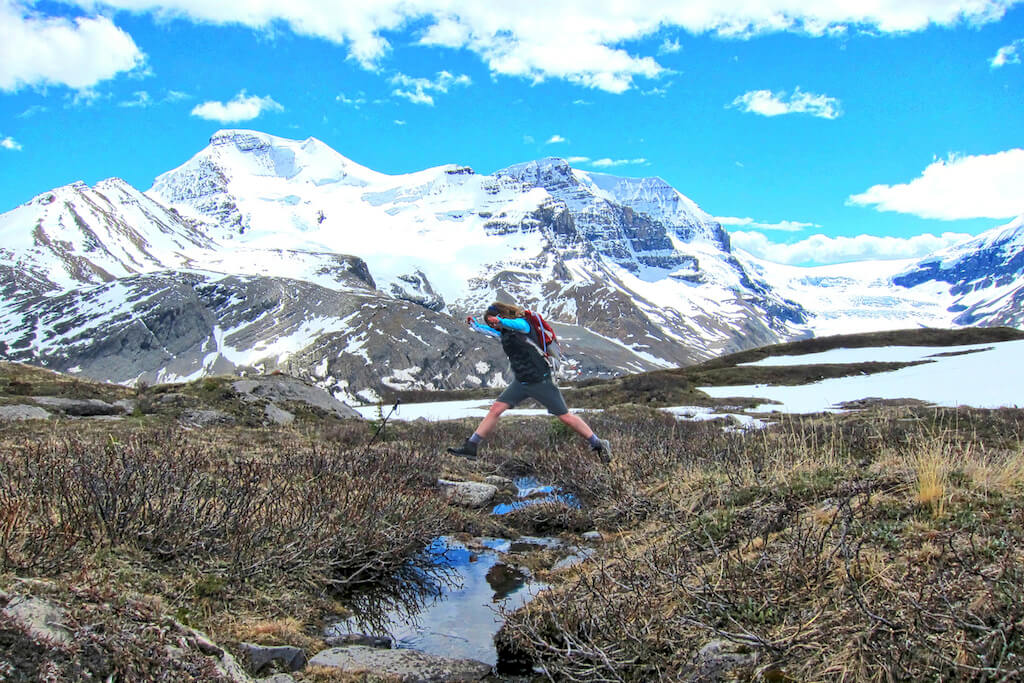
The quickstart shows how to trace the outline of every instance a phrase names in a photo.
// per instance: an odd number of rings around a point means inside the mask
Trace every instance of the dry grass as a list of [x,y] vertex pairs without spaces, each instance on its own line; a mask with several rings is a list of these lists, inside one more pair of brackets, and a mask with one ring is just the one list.
[[[135,421],[116,425],[66,421],[44,426],[17,425],[0,436],[0,589],[15,591],[13,577],[51,577],[58,585],[103,586],[116,596],[104,653],[117,645],[141,653],[149,642],[140,636],[171,614],[219,639],[319,647],[319,626],[333,614],[361,614],[367,622],[401,603],[413,608],[419,588],[402,569],[415,564],[425,543],[439,533],[514,533],[509,526],[555,534],[599,527],[607,540],[592,561],[544,577],[557,585],[512,616],[499,638],[503,661],[540,665],[556,680],[680,680],[692,675],[693,655],[710,640],[725,640],[757,659],[729,676],[762,680],[1009,680],[1023,675],[1024,568],[1024,411],[942,410],[893,406],[855,415],[783,419],[769,430],[747,433],[723,430],[724,422],[683,423],[654,410],[627,405],[587,417],[598,432],[614,442],[616,457],[610,469],[600,464],[573,433],[548,418],[507,419],[473,463],[441,455],[446,446],[460,443],[474,423],[389,424],[371,448],[367,424],[311,423],[288,429],[218,428],[179,433]],[[468,477],[533,475],[574,495],[583,507],[538,506],[506,521],[446,506],[433,486],[439,474]],[[304,680],[369,680],[309,669]],[[109,671],[108,659],[98,658],[95,671]]]
[[1017,485],[1024,412],[888,408],[866,415],[791,419],[765,432],[743,435],[706,432],[701,424],[674,433],[670,448],[651,448],[669,432],[655,417],[637,424],[644,437],[614,468],[607,486],[621,494],[592,510],[593,518],[614,524],[622,541],[609,544],[600,558],[569,573],[569,578],[510,618],[499,638],[504,661],[541,665],[557,680],[679,680],[692,676],[692,655],[711,640],[725,640],[756,656],[757,663],[731,672],[733,678],[788,680],[1009,680],[1024,675],[1024,652],[1021,547],[1024,542],[1024,491]]

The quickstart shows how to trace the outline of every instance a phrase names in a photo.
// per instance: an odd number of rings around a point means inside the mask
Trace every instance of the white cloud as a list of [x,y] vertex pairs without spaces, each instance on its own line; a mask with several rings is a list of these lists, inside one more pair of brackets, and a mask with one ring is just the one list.
[[561,135],[555,134],[548,139],[545,144],[551,144],[564,143],[568,141],[563,137]]
[[24,111],[17,115],[17,118],[29,118],[38,114],[44,113],[49,110],[46,106],[38,105],[32,105]]
[[13,151],[18,151],[22,150],[22,145],[12,138],[13,137],[8,136],[0,140],[0,148],[1,148]]
[[990,61],[991,68],[999,68],[1008,64],[1021,64],[1022,60],[1022,53],[1024,53],[1024,39],[1019,39],[1014,41],[1010,44],[999,48],[996,54]]
[[90,107],[100,100],[109,97],[104,95],[92,88],[85,88],[74,91],[65,96],[65,100],[70,100],[70,107]]
[[398,126],[403,126],[407,125],[407,122],[403,120],[395,119],[394,124]]
[[645,158],[623,159],[617,159],[603,158],[592,161],[591,164],[596,167],[600,167],[604,168],[621,166],[626,165],[647,165],[649,161]]
[[907,238],[861,235],[853,237],[832,237],[816,234],[791,244],[781,244],[773,242],[759,232],[738,231],[729,233],[734,248],[741,249],[765,260],[792,265],[821,265],[862,260],[878,260],[918,258],[972,238],[969,234],[946,232],[939,236],[927,233]]
[[150,106],[154,103],[147,91],[137,91],[134,94],[132,99],[120,102],[118,106],[129,108],[145,108]]
[[337,102],[359,109],[366,102],[364,93],[360,92],[356,97],[351,98],[340,92],[335,98]]
[[[561,79],[591,88],[620,93],[633,87],[636,78],[659,78],[665,71],[652,55],[630,53],[622,47],[673,29],[693,35],[709,34],[741,39],[760,34],[786,32],[817,36],[837,35],[851,28],[879,33],[918,31],[934,25],[981,24],[997,20],[1021,0],[877,0],[856,3],[845,0],[650,0],[641,3],[571,0],[555,3],[497,3],[474,0],[375,0],[371,2],[274,2],[263,0],[69,0],[92,12],[97,6],[183,18],[202,23],[242,25],[264,32],[288,28],[296,34],[317,37],[346,47],[349,56],[372,70],[392,51],[391,40],[406,40],[403,30],[414,29],[420,44],[467,50],[481,57],[493,74],[520,77],[535,81]],[[107,19],[94,20],[112,26]]]
[[0,91],[14,92],[26,87],[53,85],[63,85],[75,89],[89,88],[120,73],[130,71],[144,65],[145,57],[131,37],[105,16],[70,18],[43,15],[14,0],[0,0]]
[[925,218],[947,220],[978,218],[1012,218],[1024,213],[1024,149],[1017,148],[990,155],[962,156],[953,154],[946,160],[938,160],[929,165],[919,177],[907,183],[894,185],[874,185],[864,192],[849,197],[848,204],[867,206],[873,205],[878,210],[912,214]]
[[198,105],[192,109],[191,115],[204,119],[217,121],[221,123],[229,123],[245,121],[257,118],[265,111],[283,111],[284,107],[268,96],[263,97],[246,95],[246,91],[242,89],[233,99],[228,102],[207,101]]
[[535,143],[535,139],[533,136],[529,135],[524,135],[523,138],[523,143],[526,144],[533,144]]
[[790,232],[798,232],[810,227],[821,227],[819,224],[785,220],[777,223],[762,223],[748,217],[743,218],[735,217],[715,217],[716,221],[725,226],[736,226],[761,230],[766,230]]
[[472,81],[466,74],[456,76],[447,71],[440,71],[434,80],[423,78],[415,78],[399,73],[391,78],[391,84],[398,86],[392,91],[393,95],[407,99],[413,103],[434,106],[434,99],[432,93],[439,93],[446,94],[454,86],[469,86]]
[[769,117],[786,114],[803,113],[821,118],[834,119],[841,115],[841,106],[838,99],[824,95],[804,92],[797,86],[791,96],[785,91],[774,92],[770,90],[761,90],[751,91],[735,98],[729,107],[738,108],[745,112],[758,114]]
[[566,161],[570,164],[588,163],[592,160],[588,157],[584,156],[570,156]]
[[658,50],[659,54],[671,54],[681,52],[682,47],[678,39],[670,41],[667,37],[662,43]]
[[164,99],[165,102],[177,102],[185,100],[190,99],[190,95],[181,91],[169,90]]

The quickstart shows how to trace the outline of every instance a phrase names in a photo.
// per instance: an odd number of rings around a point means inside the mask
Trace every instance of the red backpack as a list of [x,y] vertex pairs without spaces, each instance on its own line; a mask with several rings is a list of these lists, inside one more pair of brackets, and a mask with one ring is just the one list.
[[524,310],[524,317],[530,325],[531,331],[529,337],[531,341],[535,343],[545,356],[560,356],[557,347],[557,337],[552,327],[545,321],[541,315],[530,310]]

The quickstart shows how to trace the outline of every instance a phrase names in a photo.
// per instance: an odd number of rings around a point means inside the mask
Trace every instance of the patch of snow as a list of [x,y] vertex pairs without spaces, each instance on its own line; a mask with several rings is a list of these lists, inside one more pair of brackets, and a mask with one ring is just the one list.
[[[941,406],[970,406],[982,408],[1019,407],[1024,405],[1024,340],[996,343],[970,354],[931,358],[932,362],[890,372],[830,379],[807,385],[791,386],[754,385],[698,388],[713,397],[751,397],[772,400],[780,404],[762,404],[755,410],[764,412],[807,413],[836,411],[839,404],[868,398],[891,399],[917,399]],[[884,348],[876,348],[876,359],[886,358]]]

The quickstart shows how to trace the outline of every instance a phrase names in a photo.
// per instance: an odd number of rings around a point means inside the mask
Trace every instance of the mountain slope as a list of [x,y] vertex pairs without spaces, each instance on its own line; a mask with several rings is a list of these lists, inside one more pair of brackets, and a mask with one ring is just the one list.
[[989,325],[1024,326],[1024,215],[1006,225],[993,229],[961,244],[942,250],[920,261],[893,278],[894,285],[913,290],[941,286],[951,300],[946,310],[953,314],[952,323],[956,325]]
[[581,171],[554,157],[518,164],[486,176],[453,164],[402,175],[384,175],[355,163],[315,139],[295,141],[246,130],[224,130],[186,163],[160,176],[145,194],[114,178],[91,189],[80,183],[52,191],[0,217],[0,288],[0,351],[8,357],[78,371],[101,380],[188,378],[204,373],[279,367],[313,378],[348,398],[376,396],[390,388],[456,388],[500,383],[508,378],[500,351],[468,336],[460,320],[499,298],[536,309],[561,327],[567,352],[579,360],[583,378],[679,366],[751,347],[826,333],[971,322],[1019,324],[1020,293],[1011,283],[1020,270],[1019,238],[994,236],[980,247],[930,262],[878,265],[871,273],[850,268],[790,269],[732,253],[727,232],[694,202],[658,178],[625,178]]

